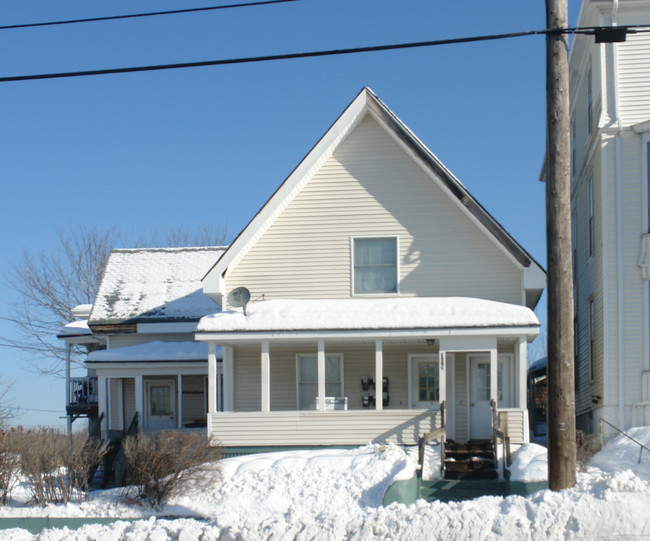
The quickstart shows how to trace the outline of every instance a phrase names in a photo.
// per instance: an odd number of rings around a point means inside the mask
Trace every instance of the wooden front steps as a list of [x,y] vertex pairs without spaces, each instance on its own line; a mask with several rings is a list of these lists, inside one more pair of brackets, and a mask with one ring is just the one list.
[[444,480],[493,480],[498,478],[497,467],[498,463],[495,449],[492,440],[474,440],[467,442],[455,442],[449,439],[445,445],[443,469]]

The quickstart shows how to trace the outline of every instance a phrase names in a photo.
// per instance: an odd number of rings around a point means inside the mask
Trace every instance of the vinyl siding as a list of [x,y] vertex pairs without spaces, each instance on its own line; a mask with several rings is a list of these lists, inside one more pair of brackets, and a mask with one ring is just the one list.
[[[619,95],[620,114],[624,124],[628,126],[633,124],[650,120],[650,34],[644,33],[627,35],[626,42],[617,44]],[[640,12],[625,14],[619,18],[619,24],[650,24],[650,10],[646,9],[645,13]]]
[[190,333],[178,333],[142,334],[134,333],[130,334],[112,335],[110,338],[111,349],[119,347],[123,347],[137,345],[153,341],[175,342],[186,341],[194,341],[194,335]]
[[382,443],[392,442],[411,445],[416,444],[420,436],[440,426],[440,413],[428,410],[388,410],[383,412],[369,411],[328,412],[324,413],[312,412],[230,413],[212,415],[210,419],[212,440],[225,446],[294,445],[363,445],[369,442]]
[[371,117],[367,116],[342,144],[227,277],[226,291],[242,285],[249,288],[253,298],[346,298],[352,295],[351,270],[351,236],[397,236],[399,240],[399,291],[403,296],[438,296],[463,295],[521,304],[521,270],[476,226]]
[[[576,273],[579,278],[575,294],[575,303],[577,318],[579,352],[577,356],[579,365],[576,375],[578,382],[578,392],[576,396],[576,411],[579,413],[591,407],[591,396],[595,394],[603,396],[603,322],[603,270],[602,266],[603,248],[603,234],[608,235],[607,244],[611,245],[616,236],[611,230],[603,230],[603,213],[611,210],[602,206],[601,187],[600,150],[596,149],[590,164],[574,191],[573,203],[577,224],[576,230],[577,256],[575,264]],[[593,382],[590,377],[589,306],[589,300],[594,300],[595,324],[595,340],[594,344],[595,366]],[[594,209],[592,246],[594,255],[589,256],[589,203],[588,180],[591,175],[593,186],[593,203]]]
[[[288,411],[297,409],[297,389],[296,354],[317,354],[317,345],[313,343],[290,346],[270,343],[270,411]],[[367,392],[362,390],[361,380],[364,375],[375,378],[375,343],[356,345],[346,343],[326,342],[326,354],[335,353],[343,355],[344,394],[348,399],[348,410],[362,410],[362,396]],[[261,379],[261,350],[259,346],[237,346],[235,350],[235,411],[260,411]],[[423,345],[402,346],[385,345],[383,349],[383,375],[389,379],[389,405],[384,409],[408,409],[408,356],[415,353],[436,354],[438,349]]]

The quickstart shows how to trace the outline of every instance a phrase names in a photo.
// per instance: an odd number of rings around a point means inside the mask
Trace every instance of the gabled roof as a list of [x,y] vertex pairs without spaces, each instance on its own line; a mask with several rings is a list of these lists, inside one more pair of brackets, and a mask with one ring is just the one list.
[[89,326],[121,324],[196,321],[205,315],[219,309],[202,291],[200,279],[205,273],[224,252],[225,247],[198,247],[192,248],[118,249],[110,253],[90,315]]
[[[506,254],[522,268],[533,268],[535,275],[544,275],[543,269],[485,209],[474,198],[461,183],[436,157],[369,88],[364,87],[329,129],[254,217],[204,277],[203,282],[204,291],[218,302],[225,293],[223,279],[236,266],[291,202],[366,115],[370,114],[378,123],[422,168],[469,216]],[[543,288],[542,284],[537,299]]]

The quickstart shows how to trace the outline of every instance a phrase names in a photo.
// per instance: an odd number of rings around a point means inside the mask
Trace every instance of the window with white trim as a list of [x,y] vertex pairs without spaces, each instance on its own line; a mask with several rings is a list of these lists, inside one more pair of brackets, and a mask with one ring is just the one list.
[[[298,385],[298,408],[302,410],[310,409],[314,409],[316,404],[316,399],[318,395],[318,358],[316,354],[298,354],[297,359]],[[338,354],[326,354],[325,359],[325,393],[327,397],[343,397],[343,364],[342,355]]]
[[397,293],[397,237],[387,237],[383,238],[353,238],[353,294],[366,294]]
[[587,132],[587,136],[591,135],[592,127],[592,72],[591,65],[587,71],[585,83],[586,95],[586,112]]
[[576,167],[576,121],[574,116],[571,120],[571,178],[573,179],[575,175]]
[[589,299],[589,315],[588,313],[589,319],[588,323],[589,333],[589,365],[590,381],[594,381],[595,363],[595,349],[594,345],[595,341],[595,326],[594,301]]

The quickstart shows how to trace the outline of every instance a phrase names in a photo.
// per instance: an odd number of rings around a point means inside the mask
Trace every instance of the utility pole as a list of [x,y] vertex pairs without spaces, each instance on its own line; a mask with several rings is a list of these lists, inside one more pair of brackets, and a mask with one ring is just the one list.
[[546,0],[547,22],[547,154],[546,204],[547,222],[548,308],[548,358],[547,362],[548,394],[548,481],[550,489],[556,491],[574,486],[576,481],[576,436],[575,413],[573,313],[573,293],[570,196],[570,130],[568,44],[568,34],[561,31],[568,28],[568,13],[567,0]]

